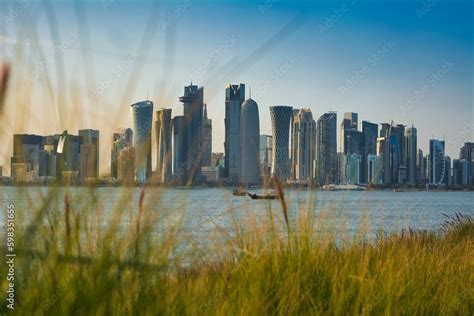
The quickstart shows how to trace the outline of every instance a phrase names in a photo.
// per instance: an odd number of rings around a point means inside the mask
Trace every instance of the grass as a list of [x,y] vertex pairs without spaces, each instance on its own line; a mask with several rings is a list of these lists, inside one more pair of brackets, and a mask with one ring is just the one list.
[[[74,200],[67,193],[64,197],[64,209],[55,209],[51,201],[59,195],[57,188],[44,195],[36,216],[24,227],[16,229],[16,300],[15,315],[80,315],[233,314],[250,315],[273,314],[425,314],[473,315],[474,311],[474,224],[471,218],[458,215],[454,218],[448,218],[438,232],[408,231],[382,237],[369,242],[357,238],[339,243],[331,233],[316,233],[317,219],[302,211],[297,219],[287,225],[286,204],[282,203],[280,212],[284,220],[277,220],[278,215],[268,208],[269,221],[250,219],[251,224],[234,219],[232,233],[222,232],[219,240],[201,251],[213,256],[203,256],[194,250],[184,251],[180,245],[186,242],[178,223],[168,226],[159,236],[151,233],[165,218],[144,201],[147,192],[143,190],[137,205],[128,204],[130,197],[123,194],[106,229],[101,228],[99,220],[85,210],[96,208],[94,199]],[[117,229],[130,209],[134,210],[125,230]],[[7,287],[6,278],[1,278],[1,289],[4,294]],[[6,265],[0,267],[2,275],[6,275]],[[8,312],[3,302],[0,313]]]

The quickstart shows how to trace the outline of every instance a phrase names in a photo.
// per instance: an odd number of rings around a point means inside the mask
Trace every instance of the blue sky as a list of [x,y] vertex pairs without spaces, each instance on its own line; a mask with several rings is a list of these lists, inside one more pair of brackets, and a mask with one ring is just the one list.
[[[83,127],[100,128],[103,136],[101,153],[109,158],[109,140],[113,128],[130,125],[129,103],[150,97],[157,107],[171,107],[176,116],[182,112],[178,99],[189,82],[204,86],[209,115],[213,120],[213,151],[222,151],[224,136],[224,87],[226,83],[244,83],[252,87],[252,98],[259,102],[261,133],[271,133],[268,106],[279,104],[310,108],[316,118],[328,110],[338,111],[339,122],[346,111],[358,112],[360,120],[414,124],[418,129],[419,146],[426,151],[430,137],[446,138],[448,154],[456,159],[462,142],[474,139],[473,70],[473,26],[471,1],[356,1],[204,1],[188,0],[160,2],[103,0],[79,2],[78,6],[71,1],[49,1],[56,16],[65,68],[64,88],[68,99],[81,98],[81,111],[72,119],[65,119],[54,113],[56,98],[47,95],[57,93],[55,60],[46,64],[53,92],[46,92],[39,76],[34,99],[26,110],[36,112],[29,121],[28,132],[47,133],[68,128],[71,132]],[[48,11],[39,1],[27,1],[24,7],[13,1],[2,1],[0,53],[8,60],[18,60],[18,43],[30,43],[22,60],[36,70],[41,64],[37,55],[40,50],[46,56],[54,56]],[[12,126],[13,132],[25,132],[25,126]],[[67,100],[61,107],[63,113],[69,112]],[[137,71],[134,80],[129,80],[133,70]],[[55,123],[44,124],[47,119]],[[45,110],[37,112],[38,106]]]

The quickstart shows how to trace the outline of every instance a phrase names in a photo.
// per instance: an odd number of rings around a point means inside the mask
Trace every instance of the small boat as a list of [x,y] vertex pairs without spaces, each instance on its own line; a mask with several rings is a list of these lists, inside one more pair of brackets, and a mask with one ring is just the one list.
[[277,198],[277,196],[273,193],[268,193],[261,195],[254,194],[247,192],[247,194],[251,199],[256,200],[272,200]]
[[232,196],[244,196],[248,193],[246,191],[238,189],[234,189],[232,194],[234,195]]

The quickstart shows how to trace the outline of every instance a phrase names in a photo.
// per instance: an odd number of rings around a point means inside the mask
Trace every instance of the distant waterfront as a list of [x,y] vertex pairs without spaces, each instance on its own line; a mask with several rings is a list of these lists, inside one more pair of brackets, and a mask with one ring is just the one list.
[[[373,191],[342,191],[330,192],[307,189],[285,189],[285,196],[290,214],[290,219],[302,212],[309,210],[324,223],[320,229],[329,229],[335,232],[355,234],[363,227],[372,236],[381,229],[386,233],[400,230],[408,227],[413,229],[432,230],[438,229],[445,218],[444,214],[452,216],[457,212],[474,217],[474,192],[413,191],[399,192],[377,190]],[[279,201],[252,201],[247,196],[241,197],[232,196],[232,188],[166,188],[144,187],[144,204],[166,217],[166,221],[161,223],[157,230],[166,229],[166,223],[173,224],[181,219],[181,227],[189,236],[193,243],[205,244],[220,232],[230,230],[232,223],[232,214],[243,223],[254,215],[258,218],[266,217],[270,208],[278,218],[281,214]],[[69,193],[74,211],[102,217],[102,225],[106,226],[117,211],[115,208],[124,196],[128,196],[125,213],[122,218],[122,227],[127,227],[137,210],[142,189],[136,188],[103,187],[99,188],[71,187],[56,187],[56,198],[48,204],[51,209],[64,210],[65,194]],[[31,222],[34,217],[35,210],[51,188],[43,187],[22,187],[6,186],[0,188],[3,203],[15,203],[19,226]],[[85,199],[92,194],[96,196],[97,204],[93,207],[84,207]],[[5,214],[1,213],[0,226],[5,224]],[[262,189],[252,189],[251,192],[258,192]]]

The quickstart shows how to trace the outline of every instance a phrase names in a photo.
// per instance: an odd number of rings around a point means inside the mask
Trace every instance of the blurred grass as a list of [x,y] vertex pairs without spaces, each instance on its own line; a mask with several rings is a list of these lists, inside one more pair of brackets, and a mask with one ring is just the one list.
[[[302,209],[291,225],[292,229],[285,229],[285,221],[266,220],[242,222],[234,218],[232,232],[223,232],[220,239],[200,250],[213,256],[203,256],[194,251],[182,251],[182,242],[190,242],[181,237],[180,223],[169,225],[160,234],[152,233],[164,218],[154,206],[146,204],[143,190],[137,205],[127,205],[128,198],[124,194],[115,209],[107,229],[96,223],[98,219],[83,210],[96,208],[93,189],[89,199],[75,197],[89,202],[78,201],[65,194],[64,209],[56,210],[49,207],[51,199],[62,191],[51,187],[25,229],[16,229],[16,314],[30,315],[227,314],[421,314],[430,315],[439,314],[472,315],[474,311],[474,247],[474,224],[471,218],[459,216],[448,219],[438,232],[410,231],[379,237],[372,242],[356,239],[339,243],[331,233],[316,233],[317,220]],[[117,229],[129,206],[133,209],[134,220],[129,221],[125,231]],[[7,286],[6,278],[1,278],[1,290],[5,293]],[[0,271],[5,276],[7,268],[2,264]],[[6,313],[6,306],[2,303],[0,313]],[[274,216],[269,208],[268,216]],[[4,257],[5,249],[0,254]]]

